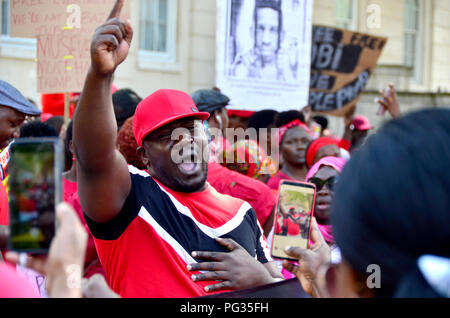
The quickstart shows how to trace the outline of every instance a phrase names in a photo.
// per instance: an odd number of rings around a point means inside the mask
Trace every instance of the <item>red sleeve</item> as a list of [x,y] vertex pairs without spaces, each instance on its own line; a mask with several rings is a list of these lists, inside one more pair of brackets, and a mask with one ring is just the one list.
[[232,196],[243,200],[249,203],[255,211],[258,220],[261,226],[263,226],[271,214],[276,202],[275,198],[270,188],[262,182],[226,168],[218,164],[212,163],[214,164],[209,164],[208,177],[208,182],[220,193]]
[[266,184],[257,182],[259,183],[255,183],[255,188],[259,194],[258,199],[253,202],[254,206],[253,207],[257,215],[258,220],[262,227],[266,223],[271,214],[276,203],[276,199],[271,190]]
[[0,181],[0,225],[7,226],[9,225],[9,205],[8,198],[5,187],[4,187],[2,183]]
[[338,143],[340,148],[342,148],[348,151],[349,151],[351,146],[351,142],[348,141],[344,139],[340,139]]

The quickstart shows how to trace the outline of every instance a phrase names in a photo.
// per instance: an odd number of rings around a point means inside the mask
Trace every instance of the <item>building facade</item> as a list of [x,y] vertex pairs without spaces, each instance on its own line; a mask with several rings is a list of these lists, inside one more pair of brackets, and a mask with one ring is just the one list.
[[[368,116],[377,128],[387,117],[379,117],[375,115],[378,109],[373,99],[378,96],[378,90],[386,87],[389,82],[395,83],[404,111],[408,111],[427,107],[450,106],[450,1],[446,0],[314,0],[313,23],[341,27],[357,31],[388,37],[389,41],[380,59],[375,73],[372,77],[356,112]],[[120,88],[130,87],[143,97],[160,88],[172,88],[190,92],[200,88],[207,88],[215,86],[216,26],[216,0],[131,0],[131,19],[134,29],[134,38],[129,57],[119,68],[115,77],[115,82]],[[39,102],[39,95],[36,90],[36,41],[31,39],[9,38],[9,0],[1,0],[0,77],[19,88],[27,96]],[[336,132],[343,129],[342,119],[331,118],[331,126]]]

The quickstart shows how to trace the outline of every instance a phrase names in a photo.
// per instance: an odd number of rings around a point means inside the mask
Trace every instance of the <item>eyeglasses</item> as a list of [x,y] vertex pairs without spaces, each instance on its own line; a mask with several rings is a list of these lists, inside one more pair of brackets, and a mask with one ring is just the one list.
[[313,177],[308,180],[309,183],[313,183],[316,187],[318,192],[319,191],[324,187],[322,186],[327,185],[328,189],[331,191],[333,191],[335,186],[338,181],[338,177],[330,177],[329,179],[325,180],[323,180],[319,178]]

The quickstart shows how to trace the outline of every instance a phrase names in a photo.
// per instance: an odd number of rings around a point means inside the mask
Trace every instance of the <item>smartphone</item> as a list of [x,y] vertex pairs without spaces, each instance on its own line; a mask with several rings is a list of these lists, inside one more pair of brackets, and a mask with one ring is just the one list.
[[36,254],[47,254],[56,230],[55,209],[62,199],[62,147],[58,138],[24,138],[15,140],[10,148],[10,160],[8,168],[9,178],[9,190],[10,226],[9,249],[15,251]]
[[274,221],[274,231],[271,254],[275,258],[291,260],[298,260],[288,256],[284,251],[287,246],[299,246],[303,248],[308,248],[311,229],[311,221],[313,216],[315,203],[316,191],[316,186],[313,184],[303,182],[283,180],[280,184],[278,195],[277,206]]

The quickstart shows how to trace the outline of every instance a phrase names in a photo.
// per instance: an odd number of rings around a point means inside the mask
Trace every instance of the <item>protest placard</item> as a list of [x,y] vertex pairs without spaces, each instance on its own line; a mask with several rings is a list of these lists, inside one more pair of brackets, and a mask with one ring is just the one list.
[[[85,33],[90,37],[93,33],[95,28],[105,22],[116,0],[10,0],[10,37],[34,38],[40,35],[58,34],[62,33],[66,30],[72,28],[78,31]],[[124,8],[122,12],[122,18],[126,19],[130,17],[130,1],[125,1]]]
[[269,108],[274,108],[280,111],[291,109],[300,109],[308,104],[311,46],[312,14],[313,0],[226,0],[217,2],[218,21],[217,25],[216,84],[231,100],[230,107],[244,110],[257,111]]
[[48,93],[81,92],[86,75],[90,65],[90,39],[82,35],[78,34],[71,35],[69,30],[65,35],[64,33],[53,35],[44,35],[38,36],[37,43],[37,62],[38,92]]
[[330,27],[313,25],[310,91],[309,102],[312,107],[313,111],[322,112],[338,116],[343,116],[356,105],[360,97],[376,67],[379,58],[387,42],[387,38]]
[[[93,34],[96,28],[105,22],[116,0],[42,0],[26,1],[12,0],[11,5],[11,37],[37,37],[37,61],[38,92],[47,93],[81,92],[84,81],[90,65],[90,45]],[[126,1],[121,18],[125,20],[130,17],[130,1]]]

